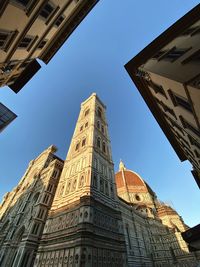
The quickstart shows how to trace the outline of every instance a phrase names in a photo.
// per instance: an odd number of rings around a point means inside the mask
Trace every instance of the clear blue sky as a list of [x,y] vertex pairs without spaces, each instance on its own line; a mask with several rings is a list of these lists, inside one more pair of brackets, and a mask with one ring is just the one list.
[[118,170],[119,159],[122,158],[128,168],[139,173],[150,185],[160,199],[172,203],[188,225],[192,226],[200,222],[199,209],[200,197],[199,190],[190,172],[192,166],[187,162],[181,163],[138,92],[123,66],[134,56],[174,22],[200,2],[196,0],[151,1],[145,0],[106,0],[101,0],[79,26],[47,66],[43,64],[42,68],[28,84],[16,95],[8,87],[0,88],[0,100],[18,115],[17,119],[0,134],[0,198],[17,184],[27,167],[29,161],[33,159],[51,144],[55,144],[59,148],[57,155],[65,159],[80,108],[80,103],[84,100],[93,92],[97,92],[98,95],[107,106],[107,116],[111,141],[113,158],[115,165],[115,170]]

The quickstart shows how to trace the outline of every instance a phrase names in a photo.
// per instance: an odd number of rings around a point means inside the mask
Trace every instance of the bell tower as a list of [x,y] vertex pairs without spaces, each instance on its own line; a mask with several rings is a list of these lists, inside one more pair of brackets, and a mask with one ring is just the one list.
[[117,266],[126,266],[125,249],[125,242],[123,236],[123,231],[121,215],[118,205],[110,143],[108,132],[108,126],[106,120],[106,107],[94,92],[90,97],[81,104],[81,109],[61,176],[54,200],[46,223],[34,266],[60,266],[110,266],[114,261]]

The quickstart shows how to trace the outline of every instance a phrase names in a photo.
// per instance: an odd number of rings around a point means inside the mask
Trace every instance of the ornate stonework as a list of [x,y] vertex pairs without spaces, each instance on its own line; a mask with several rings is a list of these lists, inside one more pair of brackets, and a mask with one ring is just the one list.
[[25,266],[32,266],[35,258],[36,253],[38,248],[39,240],[42,234],[48,211],[51,206],[57,186],[63,165],[63,161],[53,154],[56,150],[55,146],[51,146],[30,163],[27,170],[18,185],[12,192],[6,194],[0,208],[0,242],[1,246],[0,255],[0,266],[4,267],[14,266],[18,267]]
[[199,254],[190,253],[187,245],[182,238],[181,233],[187,229],[182,219],[174,209],[158,200],[156,195],[146,182],[136,173],[127,169],[121,160],[119,169],[114,178],[114,173],[109,136],[105,112],[106,108],[96,94],[92,94],[87,100],[82,103],[80,113],[65,163],[55,155],[56,148],[51,146],[38,156],[35,160],[31,161],[24,175],[18,185],[13,191],[6,194],[0,207],[0,267],[7,267],[76,267],[80,266],[91,267],[95,266],[102,267],[106,266],[163,267],[177,266],[182,267],[195,267],[200,258]]

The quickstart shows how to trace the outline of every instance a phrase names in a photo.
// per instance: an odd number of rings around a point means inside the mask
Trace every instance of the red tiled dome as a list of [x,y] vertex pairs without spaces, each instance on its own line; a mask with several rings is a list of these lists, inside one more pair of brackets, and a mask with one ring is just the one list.
[[129,170],[124,169],[116,173],[115,176],[116,184],[118,193],[119,192],[125,191],[128,189],[129,192],[135,193],[139,193],[139,192],[143,193],[148,192],[152,194],[154,194],[150,187],[148,186],[138,174]]

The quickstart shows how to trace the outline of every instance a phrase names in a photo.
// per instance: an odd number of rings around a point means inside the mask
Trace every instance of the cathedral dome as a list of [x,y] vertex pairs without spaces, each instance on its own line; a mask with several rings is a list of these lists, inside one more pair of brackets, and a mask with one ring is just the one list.
[[154,196],[155,194],[149,186],[137,173],[130,170],[127,170],[122,162],[120,162],[119,169],[120,169],[115,175],[115,177],[117,189],[118,193],[119,191],[121,192],[124,190],[129,192],[130,193],[149,193]]
[[164,204],[159,205],[159,207],[157,207],[157,212],[159,217],[174,215],[178,215],[176,211],[170,206],[166,204],[162,203]]

